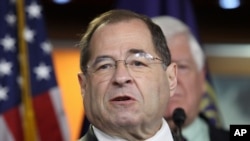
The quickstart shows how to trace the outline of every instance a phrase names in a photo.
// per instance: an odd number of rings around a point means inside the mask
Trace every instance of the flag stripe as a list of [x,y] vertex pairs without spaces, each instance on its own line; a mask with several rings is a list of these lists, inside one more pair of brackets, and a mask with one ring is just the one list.
[[58,87],[53,87],[55,88],[50,89],[50,93],[49,91],[50,97],[52,101],[53,106],[55,109],[57,120],[59,123],[60,128],[63,138],[64,141],[68,141],[70,138],[69,134],[68,133],[68,128],[65,123],[65,121],[67,121],[66,117],[61,115],[65,115],[65,113],[62,106],[63,105],[59,96],[58,98],[59,93],[60,94],[59,88],[58,90]]
[[11,134],[14,132],[11,132],[6,124],[7,124],[5,120],[4,121],[4,117],[0,115],[0,126],[1,124],[0,129],[0,134],[1,132],[0,140],[3,141],[14,141],[17,140],[15,141],[19,141],[16,139],[18,138],[16,135],[15,140],[14,139],[14,136]]
[[[57,118],[55,114],[54,108],[51,101],[50,96],[48,92],[46,92],[44,93],[39,95],[33,98],[33,103],[35,111],[38,128],[40,135],[40,137],[42,141],[53,140],[62,140],[60,130],[58,123]],[[49,125],[54,128],[53,129],[48,135],[47,126],[48,125]],[[50,120],[47,120],[46,117],[49,117]],[[43,103],[43,105],[42,106],[39,104]]]
[[15,138],[15,141],[23,141],[23,136],[22,127],[21,123],[22,123],[20,115],[19,107],[16,107],[11,109],[6,112],[5,113],[3,117],[5,118],[3,118],[5,121],[8,128],[9,126],[8,130],[11,131],[13,138]]

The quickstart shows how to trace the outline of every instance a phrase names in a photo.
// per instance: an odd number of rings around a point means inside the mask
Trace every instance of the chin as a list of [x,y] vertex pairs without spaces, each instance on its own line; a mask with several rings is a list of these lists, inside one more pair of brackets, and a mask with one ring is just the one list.
[[114,125],[120,127],[118,128],[122,127],[131,128],[132,127],[133,128],[138,126],[139,124],[140,126],[140,123],[132,121],[120,121],[116,122],[116,125]]
[[133,125],[138,126],[136,125],[140,124],[141,120],[138,119],[134,117],[125,116],[127,117],[120,117],[116,118],[115,124],[119,125],[120,126],[135,126]]

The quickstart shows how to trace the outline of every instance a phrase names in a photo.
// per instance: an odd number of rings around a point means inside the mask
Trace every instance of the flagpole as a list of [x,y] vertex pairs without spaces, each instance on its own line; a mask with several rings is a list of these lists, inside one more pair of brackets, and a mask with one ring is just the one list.
[[29,54],[27,46],[24,38],[25,22],[24,0],[18,0],[16,1],[17,5],[17,9],[18,23],[17,22],[18,28],[18,37],[19,53],[20,63],[21,81],[22,79],[21,88],[21,93],[23,108],[22,106],[23,118],[24,140],[27,141],[33,141],[37,140],[36,135],[37,134],[36,129],[35,119],[34,112],[32,104],[32,100],[30,83],[29,66]]

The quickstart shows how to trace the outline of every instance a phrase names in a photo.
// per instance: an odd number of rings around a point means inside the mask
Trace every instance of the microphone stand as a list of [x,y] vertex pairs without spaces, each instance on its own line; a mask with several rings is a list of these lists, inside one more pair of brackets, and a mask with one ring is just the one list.
[[174,138],[175,141],[183,141],[184,139],[182,133],[182,128],[181,128],[183,125],[185,121],[186,117],[185,111],[181,108],[176,108],[174,111],[173,116],[173,120],[177,128],[176,127]]
[[177,127],[176,131],[174,132],[176,132],[174,137],[174,141],[183,141],[183,139],[182,132],[180,127]]

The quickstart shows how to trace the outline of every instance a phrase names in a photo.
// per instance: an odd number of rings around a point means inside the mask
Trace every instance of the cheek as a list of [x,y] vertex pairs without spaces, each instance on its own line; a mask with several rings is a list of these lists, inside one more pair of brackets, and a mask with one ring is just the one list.
[[199,101],[199,100],[201,97],[202,96],[201,85],[197,80],[191,79],[189,79],[194,81],[186,81],[182,86],[184,87],[182,87],[184,98],[183,97],[183,102],[186,103],[187,106],[190,107],[194,108],[198,105]]
[[[149,100],[149,101],[153,101],[151,100],[154,99],[154,103],[157,107],[159,109],[157,110],[162,109],[163,114],[165,112],[167,107],[167,103],[169,102],[170,94],[169,86],[168,81],[166,77],[163,77],[166,75],[161,75],[161,77],[159,77],[153,81],[155,82],[153,83],[148,85],[147,88],[149,91],[152,90],[149,94],[150,99]],[[163,107],[165,108],[162,108]]]
[[200,82],[197,77],[193,74],[189,74],[185,76],[179,76],[181,77],[177,80],[179,80],[178,85],[183,91],[184,94],[188,94],[189,95],[191,93],[196,93],[195,91],[200,88],[201,85]]
[[106,88],[104,84],[105,83],[96,83],[90,82],[85,91],[84,98],[84,105],[85,109],[90,111],[91,112],[100,111],[101,109],[99,108],[103,107],[102,105],[104,101],[104,94],[106,90],[105,88]]
[[90,94],[89,93],[85,93],[84,96],[84,102],[83,100],[84,107],[84,111],[86,114],[87,115],[93,115],[91,114],[93,110],[90,108],[92,107],[91,102],[92,104],[91,99],[92,99]]
[[187,111],[188,112],[192,113],[192,111],[197,111],[198,108],[199,110],[200,100],[201,98],[203,93],[202,86],[203,83],[199,81],[197,77],[187,77],[187,79],[183,80],[182,86],[181,84],[180,87],[182,91],[183,95],[182,101],[183,109],[184,107]]
[[160,76],[156,74],[158,73],[151,73],[147,75],[145,75],[142,77],[135,77],[134,79],[136,88],[139,90],[143,98],[144,99],[152,103],[153,103],[157,100],[159,100],[159,98],[163,97],[162,93],[167,91],[166,88],[166,80],[165,81],[162,77],[158,77]]

